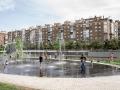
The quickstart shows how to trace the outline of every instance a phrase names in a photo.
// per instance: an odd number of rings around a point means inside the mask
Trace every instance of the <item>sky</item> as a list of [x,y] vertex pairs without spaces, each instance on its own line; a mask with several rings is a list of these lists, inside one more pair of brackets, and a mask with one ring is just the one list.
[[40,25],[44,26],[44,24],[47,24],[62,23],[67,20],[72,21],[77,20],[83,18],[87,18],[97,16],[102,16],[109,17],[116,20],[120,20],[120,0],[0,0],[0,31],[6,31],[19,30],[23,28],[27,28],[33,26]]

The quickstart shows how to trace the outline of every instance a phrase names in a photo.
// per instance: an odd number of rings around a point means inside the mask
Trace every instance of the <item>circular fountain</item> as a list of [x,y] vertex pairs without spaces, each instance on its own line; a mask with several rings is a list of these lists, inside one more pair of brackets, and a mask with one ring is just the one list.
[[[71,77],[75,78],[86,77],[103,76],[113,75],[120,74],[120,69],[118,68],[113,67],[105,65],[94,64],[88,63],[84,64],[86,65],[86,73],[83,75],[81,74],[80,69],[80,61],[69,61],[64,59],[64,57],[62,57],[61,43],[61,39],[59,39],[59,56],[54,60],[44,60],[42,63],[42,65],[40,65],[38,60],[28,60],[24,61],[24,57],[30,57],[31,54],[29,55],[24,54],[22,48],[23,48],[22,43],[19,39],[15,42],[11,44],[6,44],[6,46],[5,51],[3,60],[9,60],[9,63],[5,68],[0,68],[0,72],[3,73],[10,74],[25,75],[45,77]],[[6,57],[7,55],[9,57]],[[5,54],[6,56],[4,56]],[[35,56],[37,56],[36,54]],[[10,57],[11,55],[11,59]],[[1,64],[0,66],[1,67]]]

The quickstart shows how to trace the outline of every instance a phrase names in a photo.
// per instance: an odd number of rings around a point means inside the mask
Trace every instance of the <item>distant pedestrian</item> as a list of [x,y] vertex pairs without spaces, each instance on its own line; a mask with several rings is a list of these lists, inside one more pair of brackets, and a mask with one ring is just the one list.
[[81,74],[85,74],[86,69],[85,64],[85,63],[82,59],[81,61],[80,70]]
[[8,64],[8,60],[6,60],[4,66],[4,70],[5,68]]
[[9,57],[10,61],[11,59],[11,54]]
[[43,58],[40,54],[39,59],[39,60],[40,66],[43,61]]
[[82,54],[80,58],[80,60],[86,61],[86,57]]
[[57,53],[55,53],[55,60],[57,57]]
[[86,57],[82,54],[80,58],[81,62],[80,68],[81,74],[85,74],[86,69],[85,65]]
[[114,57],[114,54],[112,52],[110,55],[110,61],[113,61]]

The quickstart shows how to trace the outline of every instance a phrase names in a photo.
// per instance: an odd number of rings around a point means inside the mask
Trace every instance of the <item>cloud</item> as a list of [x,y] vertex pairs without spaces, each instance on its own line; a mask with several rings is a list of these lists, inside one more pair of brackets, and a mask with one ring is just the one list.
[[48,4],[51,8],[52,6],[53,11],[57,13],[56,14],[61,16],[66,19],[74,19],[72,20],[84,17],[87,18],[90,16],[99,15],[111,16],[114,15],[114,17],[119,17],[120,13],[119,14],[120,2],[119,0],[51,0],[53,1],[49,0],[48,0]]
[[11,10],[13,10],[15,8],[15,4],[14,0],[0,0],[0,11]]
[[[120,19],[120,11],[119,13],[120,7],[120,0],[0,0],[0,12],[3,11],[8,11],[5,13],[1,13],[0,16],[1,23],[0,24],[2,28],[2,25],[4,29],[5,25],[7,27],[15,28],[16,27],[18,28],[23,26],[36,25],[43,25],[48,23],[53,24],[54,22],[58,22],[62,23],[66,20],[74,20],[72,21],[82,18],[87,18],[95,16],[93,15],[102,16],[108,17],[110,16],[115,19]],[[12,10],[14,11],[11,11]]]

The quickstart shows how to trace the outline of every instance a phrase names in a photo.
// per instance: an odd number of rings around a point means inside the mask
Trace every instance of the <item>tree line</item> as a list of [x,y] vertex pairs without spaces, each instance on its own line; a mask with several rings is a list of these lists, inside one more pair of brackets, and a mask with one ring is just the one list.
[[[113,39],[111,40],[100,41],[96,40],[91,42],[83,41],[76,41],[72,40],[66,41],[61,43],[61,49],[64,50],[115,50],[120,49],[120,40],[116,39]],[[44,49],[53,50],[58,50],[60,48],[60,44],[59,41],[55,41],[54,43],[50,43],[46,44],[42,43],[24,43],[24,45],[23,45],[25,50],[30,50],[28,49],[33,50],[37,50],[41,49],[40,50]]]
[[[96,40],[91,42],[83,41],[78,41],[70,40],[62,42],[61,43],[61,49],[64,50],[116,50],[120,49],[120,40],[116,39],[113,39],[111,40],[100,41]],[[54,43],[50,43],[50,41],[48,44],[42,43],[37,43],[39,42],[35,43],[30,43],[26,42],[28,43],[25,42],[21,44],[23,44],[22,48],[24,49],[22,50],[42,50],[46,49],[51,50],[58,50],[60,48],[60,44],[58,40],[57,39]],[[0,51],[3,51],[5,47],[2,45],[0,45]],[[16,46],[20,46],[20,43],[18,42],[17,41]]]

